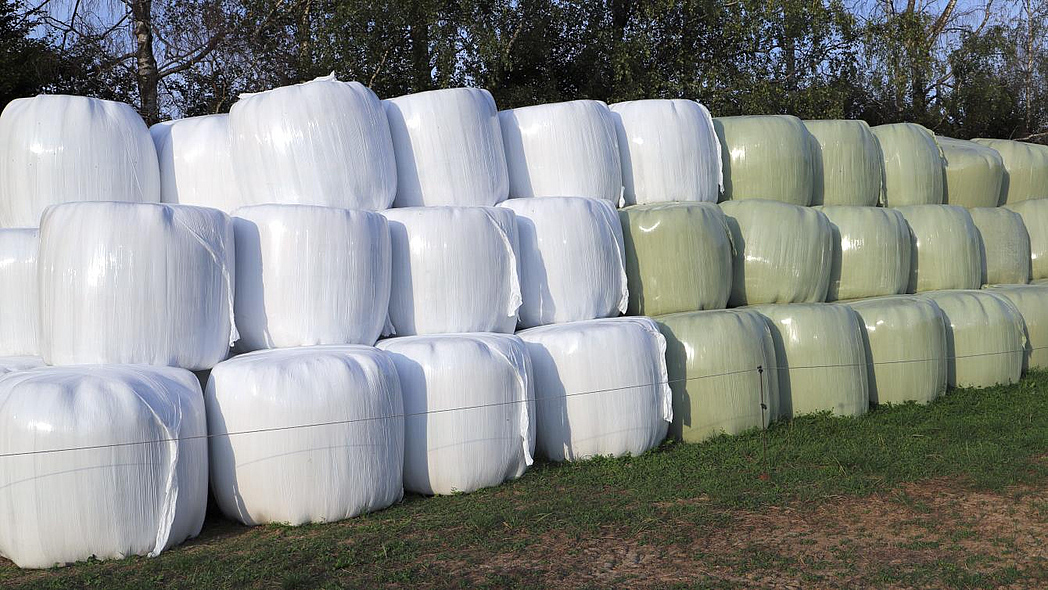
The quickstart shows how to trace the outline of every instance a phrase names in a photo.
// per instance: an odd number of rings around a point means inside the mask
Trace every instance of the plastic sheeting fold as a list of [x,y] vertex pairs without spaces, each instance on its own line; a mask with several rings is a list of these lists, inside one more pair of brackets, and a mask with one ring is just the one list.
[[719,117],[714,119],[714,126],[720,142],[723,166],[723,200],[768,199],[804,206],[811,205],[814,185],[813,139],[799,118],[784,115],[752,116]]
[[422,207],[385,210],[391,236],[392,274],[389,316],[395,335],[471,332],[493,332],[512,333],[517,323],[517,313],[522,301],[519,274],[517,225],[513,211],[507,208],[455,207]]
[[593,320],[545,326],[522,331],[517,334],[525,343],[533,365],[537,411],[538,453],[553,461],[576,461],[598,456],[638,455],[658,445],[665,437],[672,418],[672,394],[669,386],[665,358],[666,342],[653,320],[642,317],[630,317]]
[[923,404],[930,402],[945,393],[947,385],[947,353],[946,330],[942,314],[937,305],[928,299],[914,296],[888,296],[844,303],[859,315],[865,327],[864,340],[868,357],[870,401],[874,404],[900,404],[911,401]]
[[880,198],[883,175],[883,161],[878,142],[867,123],[861,120],[811,120],[802,122],[814,140],[812,144],[814,168],[812,205],[842,205],[875,206]]
[[0,117],[0,227],[38,227],[43,209],[54,204],[76,201],[108,201],[159,202],[161,197],[159,168],[155,149],[147,128],[138,113],[128,104],[84,97],[61,95],[40,95],[10,101]]
[[5,357],[0,357],[0,375],[14,372],[27,370],[45,366],[43,359],[37,356],[9,356]]
[[38,272],[39,232],[35,229],[0,229],[0,356],[31,356],[41,354],[38,342],[39,320],[39,301]]
[[992,293],[1008,299],[1016,308],[1022,317],[1025,329],[1026,343],[1023,366],[1024,373],[1029,369],[1048,369],[1048,285],[997,285],[988,288]]
[[235,315],[241,338],[236,347],[245,351],[260,349],[325,344],[356,344],[373,345],[386,325],[391,287],[391,247],[387,220],[379,213],[306,205],[260,205],[241,208],[235,212],[236,260]]
[[562,196],[574,196],[605,199],[618,206],[622,197],[622,173],[616,128],[611,112],[605,103],[592,100],[578,100],[569,102],[545,104],[501,111],[499,117],[508,170],[510,198]]
[[726,217],[734,248],[732,289],[728,306],[768,303],[804,303],[825,301],[829,285],[833,256],[833,232],[827,217],[817,210],[778,202],[755,200],[725,202],[720,205]]
[[[7,374],[0,381],[0,455],[5,455],[0,475],[0,553],[23,568],[43,568],[92,558],[112,559],[135,555],[153,556],[200,533],[206,512],[208,459],[204,406],[199,385],[193,373],[175,368],[112,365],[84,367],[49,367]],[[49,452],[44,451],[88,447],[74,452]]]
[[1002,196],[1002,187],[1005,171],[1003,159],[997,151],[989,147],[974,142],[938,136],[936,140],[942,150],[945,163],[945,184],[944,203],[968,208],[985,207],[997,207]]
[[242,192],[249,201],[243,204],[289,203],[321,205],[380,211],[391,206],[397,191],[397,174],[392,140],[386,116],[380,101],[372,91],[356,82],[341,83],[332,74],[313,81],[252,94],[243,94],[230,110],[229,118],[234,170]]
[[397,181],[396,207],[447,205],[468,206],[492,206],[506,199],[510,190],[505,155],[495,102],[487,90],[474,88],[453,88],[425,92],[384,100],[383,105],[388,119],[396,157]]
[[1005,171],[1001,188],[999,204],[1016,204],[1031,199],[1048,198],[1048,146],[1023,142],[999,139],[984,139],[978,138],[971,141],[996,150],[1002,158]]
[[892,209],[858,206],[827,206],[819,209],[829,220],[833,234],[833,259],[827,301],[899,294],[907,292],[912,252],[909,226],[901,213]]
[[1016,212],[1021,216],[1029,237],[1031,254],[1031,280],[1048,279],[1048,198],[1037,198],[1003,206],[1007,209]]
[[752,308],[768,318],[774,343],[777,366],[780,417],[787,418],[827,411],[835,415],[854,416],[865,414],[869,407],[868,360],[863,340],[865,330],[860,318],[851,308],[838,304],[816,304],[762,305]]
[[673,393],[673,422],[670,429],[671,436],[687,442],[699,442],[723,433],[732,435],[764,426],[778,415],[778,387],[774,343],[767,320],[756,311],[739,309],[689,312],[653,317],[667,341],[666,360],[670,385]]
[[671,201],[698,201],[717,203],[723,183],[721,149],[709,111],[699,102],[680,99],[667,100],[653,99],[623,102],[609,106],[615,119],[621,162],[625,204],[630,205]]
[[982,252],[981,285],[1012,284],[1027,284],[1030,278],[1031,257],[1030,238],[1022,218],[1019,214],[1004,208],[994,207],[990,208],[974,208],[969,211],[980,236],[979,244]]
[[613,206],[606,201],[579,197],[511,199],[500,206],[513,210],[516,218],[521,272],[522,303],[519,309],[519,325],[525,328],[548,324],[616,316],[626,311],[628,301],[627,280],[624,267],[623,238],[619,218]]
[[224,359],[238,336],[233,321],[234,242],[232,222],[227,215],[215,209],[178,205],[92,202],[63,204],[48,208],[42,219],[39,256],[41,355],[48,364],[138,363],[177,366],[192,370],[208,369]]
[[942,204],[944,200],[944,164],[942,154],[933,134],[922,126],[912,123],[898,123],[873,127],[872,131],[877,138],[880,146],[884,164],[884,179],[881,202],[884,206],[895,207],[913,205]]
[[1026,345],[1022,317],[1016,307],[1003,297],[988,291],[966,290],[932,292],[921,294],[936,303],[942,310],[947,333],[948,384],[952,387],[986,387],[1017,382],[1021,376]]
[[470,492],[519,477],[532,462],[535,445],[535,406],[530,359],[523,342],[515,336],[506,334],[452,334],[386,339],[377,345],[390,354],[400,378],[406,421],[404,468],[404,487],[416,493],[441,495]]
[[229,213],[246,202],[233,171],[228,114],[217,114],[167,121],[153,125],[149,130],[156,148],[160,169],[161,201],[168,203],[213,207]]
[[314,346],[248,353],[218,364],[212,369],[205,393],[208,425],[212,492],[224,515],[250,526],[267,523],[303,524],[337,521],[387,507],[403,497],[402,472],[404,452],[404,411],[397,371],[388,355],[370,346]]
[[978,231],[968,210],[958,206],[948,205],[920,205],[897,208],[906,219],[911,231],[911,260],[908,293],[953,289],[978,289],[981,285],[982,253],[980,249]]
[[660,315],[678,312],[725,308],[731,291],[733,250],[726,219],[720,208],[712,203],[665,203],[629,207],[619,211],[625,243],[626,272],[628,277],[629,315]]

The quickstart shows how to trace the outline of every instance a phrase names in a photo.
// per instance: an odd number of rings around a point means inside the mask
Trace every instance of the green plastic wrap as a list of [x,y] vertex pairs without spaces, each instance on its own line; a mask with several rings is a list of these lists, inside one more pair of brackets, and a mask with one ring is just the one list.
[[1021,378],[1025,349],[1025,340],[1022,317],[1014,305],[1004,298],[988,291],[970,290],[929,292],[921,295],[935,302],[942,310],[947,330],[947,349],[948,383],[950,387],[986,387],[1017,382]]
[[[762,315],[753,310],[716,310],[673,314],[654,318],[667,341],[666,357],[669,379],[673,394],[673,422],[670,428],[671,435],[687,442],[700,442],[721,433],[734,434],[765,425],[778,414],[778,387],[775,370],[774,345],[768,323]],[[761,409],[762,391],[766,409]]]
[[857,206],[828,206],[817,208],[824,213],[830,222],[833,233],[833,255],[827,301],[872,297],[905,293],[909,283],[911,256],[911,244],[909,227],[902,214],[893,209]]
[[944,199],[944,168],[942,154],[933,134],[922,126],[911,123],[899,123],[873,127],[872,131],[879,141],[884,163],[884,179],[881,204],[892,207],[911,205],[942,204]]
[[1022,218],[1030,239],[1031,261],[1031,279],[1035,280],[1042,279],[1048,279],[1048,198],[1032,199],[1004,206],[1004,208],[1018,213]]
[[980,244],[982,251],[982,264],[981,281],[983,285],[1012,284],[1027,284],[1030,278],[1031,256],[1030,238],[1022,218],[1019,214],[1005,208],[974,208],[969,210],[973,221],[980,234]]
[[883,163],[879,144],[866,122],[859,120],[813,120],[803,122],[813,139],[813,158],[814,168],[812,205],[849,205],[876,206],[881,195],[883,174]]
[[968,211],[961,207],[949,205],[920,205],[897,208],[906,219],[911,231],[911,260],[908,293],[950,289],[978,289],[982,284],[982,258],[978,231]]
[[629,297],[628,315],[659,315],[678,312],[725,308],[730,294],[732,282],[732,248],[725,217],[718,205],[711,203],[662,203],[629,207],[619,211],[623,233]]
[[987,288],[991,292],[1006,298],[1016,307],[1022,317],[1025,329],[1026,343],[1023,368],[1024,372],[1029,369],[1048,369],[1048,285],[1000,285]]
[[845,303],[858,313],[866,329],[865,343],[869,364],[868,376],[871,404],[899,404],[909,401],[925,404],[946,392],[948,371],[946,332],[943,317],[937,305],[927,298],[902,295],[853,301]]
[[1014,204],[1031,199],[1048,197],[1048,146],[1008,140],[979,138],[972,141],[994,149],[1001,155],[1006,173],[1002,183],[1000,204]]
[[729,305],[733,307],[755,304],[822,302],[826,299],[833,256],[833,233],[829,222],[824,214],[814,209],[774,201],[748,200],[724,202],[720,205],[725,214],[734,246],[732,286]]
[[838,415],[862,415],[868,410],[869,396],[866,352],[863,340],[864,329],[858,315],[848,306],[830,303],[814,304],[763,305],[752,308],[769,319],[774,343],[778,375],[779,415],[784,418],[825,411]]
[[945,184],[944,203],[969,208],[998,206],[1001,197],[1002,185],[1005,171],[1002,156],[995,150],[979,143],[938,136],[936,140],[942,150],[945,163]]
[[811,204],[813,189],[813,177],[812,138],[802,122],[797,117],[781,115],[743,116],[714,118],[714,126],[722,147],[723,189],[722,200],[769,199],[805,206]]

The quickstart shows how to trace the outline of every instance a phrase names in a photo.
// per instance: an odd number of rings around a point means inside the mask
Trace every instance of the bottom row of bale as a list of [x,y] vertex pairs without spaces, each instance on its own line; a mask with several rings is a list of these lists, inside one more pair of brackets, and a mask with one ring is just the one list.
[[1022,285],[975,291],[946,291],[827,304],[789,304],[555,324],[510,334],[458,334],[393,338],[368,346],[320,346],[261,351],[237,356],[214,367],[202,392],[197,376],[182,369],[133,365],[34,368],[33,359],[3,359],[0,391],[0,553],[23,567],[43,567],[86,559],[155,554],[200,533],[210,486],[221,512],[245,524],[332,522],[398,503],[405,490],[426,495],[473,491],[521,476],[536,454],[554,461],[641,454],[659,444],[668,433],[687,442],[759,428],[776,419],[817,412],[859,416],[873,403],[930,402],[951,386],[986,386],[1017,381],[1026,367],[1048,367],[1048,285]]

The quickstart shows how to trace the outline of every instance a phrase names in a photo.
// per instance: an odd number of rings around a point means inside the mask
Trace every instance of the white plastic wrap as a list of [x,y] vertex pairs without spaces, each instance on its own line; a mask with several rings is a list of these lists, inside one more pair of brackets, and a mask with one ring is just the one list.
[[215,209],[179,205],[94,202],[61,204],[47,209],[41,221],[39,266],[40,292],[40,355],[51,365],[110,363],[137,363],[177,366],[192,370],[208,369],[225,358],[238,336],[233,322],[234,282],[233,226],[229,216]]
[[461,207],[418,207],[383,211],[389,223],[392,248],[392,285],[389,314],[394,333],[401,336],[422,334],[472,332],[493,332],[512,333],[516,325],[521,296],[517,255],[518,247],[517,227],[513,211],[503,208]]
[[982,268],[983,264],[979,233],[968,210],[955,205],[916,205],[896,208],[905,218],[910,228],[911,240],[911,260],[908,293],[937,290],[964,289],[976,289],[981,286]]
[[576,461],[598,456],[639,455],[656,446],[664,439],[673,416],[671,391],[665,358],[666,340],[651,319],[644,317],[627,317],[584,321],[533,328],[517,333],[527,346],[534,370],[537,411],[538,453],[554,461]]
[[236,346],[242,350],[328,344],[356,344],[373,345],[386,325],[391,281],[391,247],[386,219],[378,213],[307,205],[261,205],[241,208],[235,212],[236,260],[235,316],[241,338]]
[[229,121],[236,178],[249,204],[282,203],[311,204],[380,211],[391,205],[396,193],[396,166],[392,141],[386,116],[380,101],[372,91],[356,82],[342,83],[331,74],[313,81],[254,94],[243,94],[230,110]]
[[617,135],[612,115],[605,103],[591,100],[579,100],[569,102],[546,104],[501,111],[499,117],[508,169],[510,198],[561,196],[577,196],[604,199],[618,205],[622,197],[622,174]]
[[0,227],[38,227],[43,210],[49,205],[74,201],[111,201],[160,202],[160,179],[156,153],[147,128],[138,114],[128,104],[78,96],[56,95],[40,95],[11,101],[0,116]]
[[981,285],[1015,284],[1025,284],[1029,282],[1031,271],[1031,256],[1030,237],[1022,218],[1018,213],[1002,207],[976,207],[968,210],[979,233],[979,244],[982,252],[981,263],[982,272]]
[[247,202],[235,177],[232,162],[228,114],[216,114],[163,122],[152,126],[149,130],[156,148],[160,170],[161,201],[168,203],[213,207],[228,213]]
[[387,507],[403,497],[404,414],[397,372],[388,355],[370,346],[317,346],[263,351],[241,355],[213,367],[205,394],[210,450],[212,490],[220,509],[229,517],[250,526],[267,523],[299,524],[337,521]]
[[37,272],[39,238],[37,229],[1,229],[0,234],[0,356],[38,355],[39,310],[38,306],[39,294]]
[[7,374],[0,381],[0,455],[5,455],[0,472],[0,553],[23,568],[42,568],[89,559],[112,559],[135,555],[153,556],[200,533],[206,512],[208,467],[205,412],[199,384],[192,373],[176,368],[114,365],[84,367],[51,367]]
[[516,216],[520,254],[522,302],[519,311],[519,324],[526,327],[614,316],[627,311],[628,295],[623,253],[623,236],[619,218],[613,206],[606,201],[579,197],[511,199],[500,206],[514,210]]
[[818,208],[830,222],[834,237],[832,266],[827,301],[843,300],[906,293],[909,284],[912,245],[909,226],[901,213],[894,209],[863,206],[825,206]]
[[623,196],[627,205],[672,201],[690,201],[717,202],[723,183],[721,149],[709,111],[699,102],[679,99],[668,100],[654,99],[618,103],[610,106],[616,123],[619,153],[622,164]]
[[387,339],[379,342],[378,347],[388,352],[398,371],[404,402],[405,424],[404,489],[423,494],[466,493],[519,477],[531,463],[535,444],[534,400],[530,359],[520,338],[506,334],[452,334]]
[[27,370],[45,366],[43,359],[37,356],[11,356],[7,357],[0,357],[0,375],[14,372]]
[[396,207],[448,205],[467,206],[492,206],[508,198],[509,183],[505,157],[496,105],[488,90],[473,88],[452,88],[425,92],[384,100],[383,105],[388,119],[396,157],[397,181]]

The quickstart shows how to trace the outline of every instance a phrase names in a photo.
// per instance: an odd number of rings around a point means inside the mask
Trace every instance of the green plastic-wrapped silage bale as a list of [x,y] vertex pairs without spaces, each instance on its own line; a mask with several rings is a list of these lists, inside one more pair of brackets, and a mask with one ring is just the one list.
[[928,403],[944,393],[947,386],[946,334],[943,317],[937,305],[927,298],[903,295],[858,300],[844,303],[858,313],[866,328],[866,349],[869,360],[869,383],[871,404],[899,404],[909,401]]
[[732,248],[725,217],[718,205],[711,203],[663,203],[628,207],[619,211],[623,233],[629,297],[628,315],[658,315],[686,311],[725,308],[732,287]]
[[1048,279],[1048,197],[1039,199],[1032,199],[1004,206],[1004,208],[1018,213],[1022,218],[1030,239],[1031,261],[1031,276],[1032,280]]
[[861,120],[810,120],[803,123],[814,139],[813,148],[814,177],[812,205],[850,205],[875,206],[879,200],[883,175],[883,164],[879,144],[866,122]]
[[1008,140],[976,138],[971,141],[994,149],[1002,156],[1005,172],[999,204],[1014,204],[1031,199],[1048,197],[1048,146]]
[[714,126],[721,144],[723,176],[723,200],[770,199],[805,206],[811,204],[813,188],[812,138],[799,118],[783,115],[741,116],[714,118]]
[[867,359],[863,338],[864,328],[858,315],[848,306],[831,303],[814,304],[760,305],[752,308],[769,319],[774,343],[779,386],[779,415],[784,418],[825,411],[838,415],[861,415],[867,411],[869,403]]
[[922,126],[911,123],[899,123],[873,127],[872,131],[878,139],[882,154],[885,174],[882,195],[882,205],[893,207],[909,205],[942,204],[944,197],[944,170],[942,154],[933,134]]
[[1021,215],[1005,208],[994,207],[990,208],[974,208],[969,211],[980,234],[980,245],[982,249],[982,267],[981,280],[983,285],[1012,284],[1025,284],[1029,282],[1031,261],[1030,239]]
[[949,289],[978,289],[981,285],[982,254],[979,243],[979,235],[969,211],[961,207],[949,205],[919,205],[898,208],[910,226],[911,236],[911,260],[908,293]]
[[727,201],[719,205],[726,216],[734,247],[732,289],[728,304],[733,307],[752,304],[793,303],[821,302],[825,300],[829,284],[833,249],[832,245],[833,237],[831,226],[825,215],[817,210],[774,201],[758,200]]
[[992,292],[1006,298],[1017,308],[1023,319],[1027,341],[1024,359],[1024,372],[1028,369],[1048,369],[1048,285],[999,285],[987,288]]
[[1025,340],[1022,317],[1014,305],[1004,298],[989,291],[968,290],[926,292],[921,295],[934,301],[942,310],[947,332],[948,385],[952,387],[987,387],[999,384],[1009,384],[1020,380],[1025,352]]
[[969,208],[998,206],[1001,195],[1001,188],[1005,172],[1003,159],[997,151],[987,146],[970,141],[954,139],[940,136],[935,138],[942,150],[945,163],[945,184],[944,203]]
[[669,379],[673,395],[673,422],[670,428],[671,435],[687,442],[700,442],[721,433],[734,434],[763,426],[778,415],[778,386],[775,368],[774,346],[769,325],[763,316],[755,311],[739,309],[678,313],[654,318],[667,342],[666,357]]
[[833,233],[833,258],[829,287],[826,300],[853,299],[905,293],[908,288],[911,258],[911,243],[909,227],[901,213],[894,209],[856,206],[827,206],[818,208],[828,217]]

